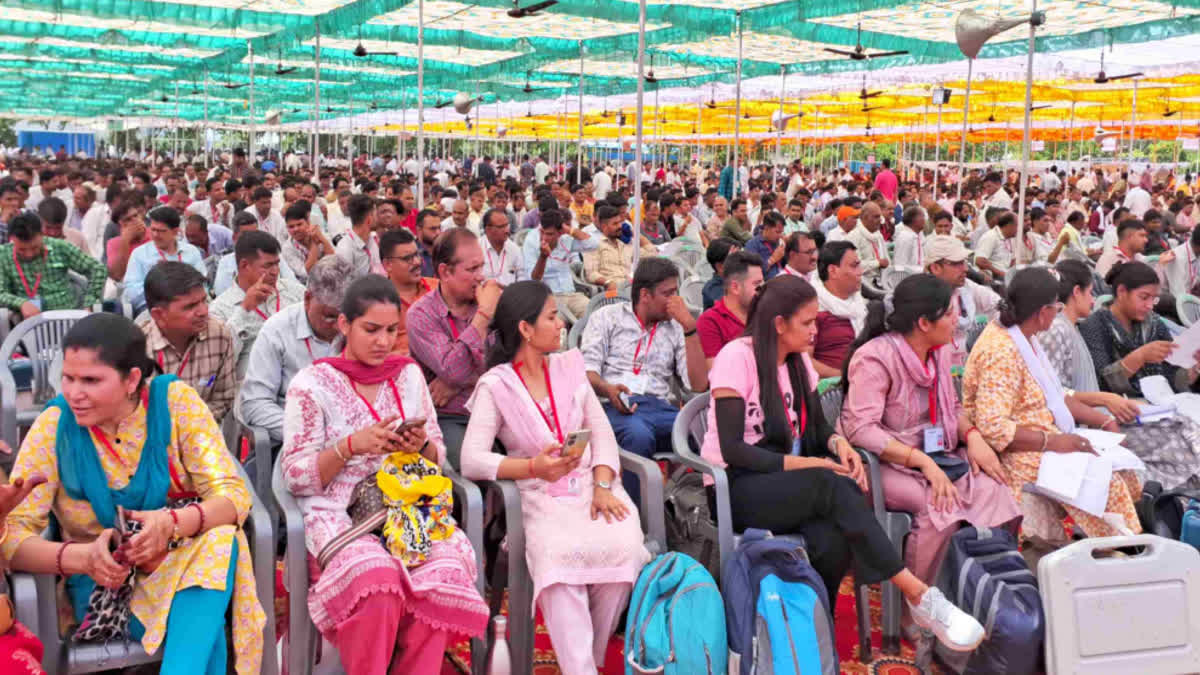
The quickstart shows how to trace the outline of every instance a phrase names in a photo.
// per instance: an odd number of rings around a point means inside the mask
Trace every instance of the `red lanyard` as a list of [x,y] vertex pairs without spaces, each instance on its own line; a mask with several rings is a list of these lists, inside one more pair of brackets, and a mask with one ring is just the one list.
[[922,237],[919,233],[917,236],[916,234],[917,260],[917,265],[923,269],[923,246]]
[[310,357],[310,360],[314,360],[314,357],[310,342],[310,338],[304,338],[305,345]]
[[[176,371],[175,375],[180,376],[185,368],[190,357],[192,347],[190,346],[184,353],[179,366]],[[165,348],[156,353],[157,362],[159,366],[165,373],[164,356]]]
[[[28,298],[36,298],[42,276],[42,272],[38,272],[32,291],[30,288],[20,263],[17,257],[15,247],[12,251],[14,265],[15,265]],[[43,248],[43,268],[45,267],[47,258],[47,251]]]
[[[632,363],[632,371],[635,376],[640,375],[644,363],[639,363],[638,358],[640,354],[642,340],[640,333],[639,335]],[[656,323],[649,331],[649,337],[646,346],[648,356],[655,336],[658,324]],[[635,316],[638,321],[640,328],[645,331],[644,326],[639,318]]]
[[[166,261],[170,260],[169,256],[160,249],[155,246],[155,250],[159,253],[161,261]],[[182,252],[180,249],[176,254],[176,260],[182,262]],[[150,244],[153,245],[153,243]]]
[[[370,402],[359,392],[355,384],[352,380],[350,383],[352,389],[355,393],[366,406],[371,414],[377,422],[381,421],[381,417]],[[392,392],[398,408],[400,415],[402,421],[406,419],[403,403],[393,380],[388,380],[388,384]]]
[[[255,307],[254,310],[259,316],[265,320],[270,317],[262,311],[257,307]],[[277,291],[276,298],[276,306],[275,313],[277,314],[280,310],[280,297]]]
[[512,367],[518,378],[526,390],[538,411],[550,430],[557,438],[561,445],[564,441],[564,437],[558,415],[547,364],[543,362],[543,374],[548,397],[550,401],[551,411],[553,418],[553,423],[539,404],[533,398],[532,393],[520,372],[520,367],[523,362],[513,362]]
[[882,260],[879,249],[876,243],[872,240],[868,240],[872,248],[877,261]]
[[[803,436],[807,423],[807,408],[805,396],[798,396],[798,402],[800,406],[800,417],[799,430],[797,437]],[[781,396],[781,400],[786,404],[786,398],[783,389],[781,380],[779,383],[779,389]],[[795,391],[792,395],[796,396]]]
[[[936,427],[937,423],[937,379],[936,362],[934,368],[933,380],[928,390],[930,423],[932,427]],[[924,372],[929,375],[929,361],[935,358],[935,349],[931,349],[925,363],[923,365]]]
[[448,313],[448,319],[449,327],[453,338],[456,342],[459,339],[460,333],[458,328],[455,322],[456,320],[453,315]]

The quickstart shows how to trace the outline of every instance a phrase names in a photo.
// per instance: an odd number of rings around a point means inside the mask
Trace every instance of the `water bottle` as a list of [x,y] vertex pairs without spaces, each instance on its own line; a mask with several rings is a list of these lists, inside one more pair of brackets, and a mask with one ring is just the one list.
[[488,675],[511,675],[511,659],[506,635],[507,621],[505,616],[497,615],[491,619],[492,647],[486,671]]

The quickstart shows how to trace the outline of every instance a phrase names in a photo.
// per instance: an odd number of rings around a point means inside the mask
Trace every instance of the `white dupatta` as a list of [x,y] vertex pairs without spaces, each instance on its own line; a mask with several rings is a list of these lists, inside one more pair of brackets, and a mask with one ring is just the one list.
[[1042,390],[1048,407],[1054,417],[1056,427],[1063,433],[1072,433],[1076,426],[1075,421],[1066,404],[1064,390],[1053,367],[1039,345],[1035,343],[1030,343],[1021,331],[1018,325],[1013,325],[1006,330],[1015,344],[1026,366]]

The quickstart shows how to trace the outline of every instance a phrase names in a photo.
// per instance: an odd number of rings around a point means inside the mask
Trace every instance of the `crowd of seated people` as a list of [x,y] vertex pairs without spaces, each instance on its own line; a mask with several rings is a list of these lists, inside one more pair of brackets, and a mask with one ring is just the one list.
[[[104,308],[72,323],[63,341],[60,391],[18,440],[7,485],[0,486],[0,554],[11,571],[62,576],[73,621],[95,632],[96,599],[130,588],[120,635],[138,641],[173,673],[260,672],[267,607],[260,605],[244,523],[255,496],[236,465],[247,450],[226,447],[224,425],[264,432],[270,448],[249,467],[259,481],[277,462],[304,519],[304,546],[312,558],[307,615],[350,673],[437,673],[450,644],[484,634],[490,611],[477,587],[476,551],[448,508],[433,509],[410,528],[384,524],[384,536],[347,538],[359,483],[389,475],[448,505],[450,477],[517,482],[533,596],[563,673],[597,673],[649,552],[639,525],[648,492],[621,464],[621,451],[671,463],[674,422],[691,395],[710,395],[701,457],[727,470],[733,526],[804,535],[810,561],[832,594],[851,569],[857,583],[893,582],[905,598],[905,628],[927,628],[951,649],[971,650],[984,629],[933,586],[950,538],[963,524],[1011,530],[1034,555],[1065,545],[1064,517],[1085,537],[1141,532],[1134,506],[1147,479],[1169,488],[1200,485],[1200,427],[1184,416],[1139,423],[1145,378],[1161,375],[1172,392],[1196,391],[1199,368],[1171,364],[1175,297],[1193,293],[1200,262],[1189,182],[1169,175],[1162,187],[1080,171],[1029,187],[1026,214],[1013,211],[1012,177],[996,172],[964,176],[963,199],[937,199],[918,170],[895,182],[794,164],[775,176],[767,166],[746,178],[699,165],[648,180],[638,205],[628,176],[604,164],[570,172],[505,164],[393,161],[387,168],[269,171],[238,155],[210,169],[159,162],[99,162],[68,171],[36,161],[11,166],[0,180],[0,300],[7,329],[56,310]],[[1046,452],[1089,451],[1081,426],[1120,432],[1147,469],[1114,472],[1103,518],[1028,490]],[[862,495],[875,491],[914,523],[905,546],[893,545]],[[39,640],[19,624],[0,635],[0,664],[39,661]],[[822,378],[835,378],[845,398],[836,416],[826,420],[817,387]],[[141,530],[116,547],[117,508]],[[879,461],[881,482],[872,486],[860,449]],[[578,349],[568,349],[567,321],[581,322]],[[1098,279],[1112,296],[1100,307]],[[413,171],[427,171],[421,195]]]

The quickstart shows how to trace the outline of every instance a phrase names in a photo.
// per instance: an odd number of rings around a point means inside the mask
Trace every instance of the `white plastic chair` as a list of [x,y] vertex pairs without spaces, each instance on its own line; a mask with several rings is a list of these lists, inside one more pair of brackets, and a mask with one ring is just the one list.
[[680,287],[679,293],[683,298],[686,305],[695,313],[702,312],[704,303],[703,298],[703,291],[706,281],[698,278],[693,277],[684,282]]
[[1176,302],[1177,313],[1184,326],[1190,326],[1198,320],[1200,320],[1200,299],[1190,294],[1182,294],[1177,297]]

